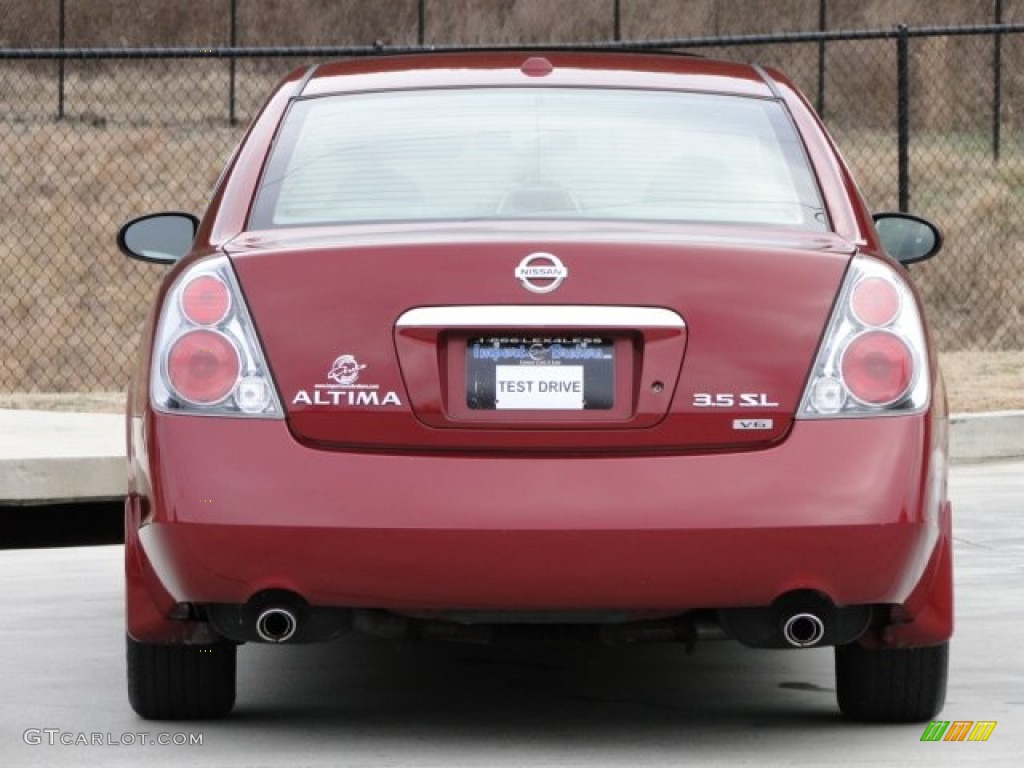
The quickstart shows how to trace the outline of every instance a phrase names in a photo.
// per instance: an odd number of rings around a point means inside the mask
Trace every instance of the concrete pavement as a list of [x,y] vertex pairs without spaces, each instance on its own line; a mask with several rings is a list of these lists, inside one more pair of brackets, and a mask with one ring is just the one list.
[[[116,498],[124,495],[126,484],[124,457],[125,453],[124,418],[117,414],[78,413],[0,409],[0,506]],[[954,415],[951,419],[951,452],[955,463],[1024,457],[1024,411],[1004,411],[984,414]]]

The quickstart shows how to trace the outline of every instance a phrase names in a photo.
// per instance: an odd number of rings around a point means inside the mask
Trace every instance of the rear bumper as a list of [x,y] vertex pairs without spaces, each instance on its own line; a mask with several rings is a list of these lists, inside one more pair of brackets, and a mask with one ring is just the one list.
[[465,610],[683,612],[691,609],[765,605],[792,590],[818,590],[839,605],[902,604],[918,590],[949,535],[945,503],[945,434],[935,437],[927,416],[796,423],[789,438],[772,449],[736,454],[602,458],[419,456],[341,453],[311,449],[294,441],[284,423],[149,414],[145,451],[132,448],[134,494],[128,506],[128,542],[146,566],[135,571],[160,603],[243,603],[262,589],[291,589],[312,604],[417,611]]

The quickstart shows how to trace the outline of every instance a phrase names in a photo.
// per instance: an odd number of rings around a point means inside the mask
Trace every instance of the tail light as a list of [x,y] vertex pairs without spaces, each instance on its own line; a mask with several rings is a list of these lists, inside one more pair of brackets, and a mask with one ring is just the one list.
[[239,377],[240,362],[238,349],[230,339],[222,334],[207,330],[188,330],[171,344],[167,354],[166,369],[168,384],[183,400],[194,405],[211,405],[221,402],[230,395]]
[[913,353],[904,340],[897,334],[884,331],[868,331],[852,339],[843,351],[840,366],[843,381],[851,396],[859,402],[871,406],[885,406],[897,402],[908,393],[914,374],[914,364]]
[[151,395],[155,407],[162,411],[204,415],[281,418],[283,412],[246,306],[229,262],[224,256],[198,263],[183,273],[173,285],[165,302],[157,330],[151,379]]
[[227,318],[231,305],[230,292],[226,284],[217,275],[203,274],[192,278],[184,284],[180,295],[182,312],[186,320],[197,325],[208,326],[214,325]]
[[871,416],[921,411],[928,403],[930,385],[924,331],[917,303],[904,277],[895,269],[879,261],[858,255],[852,260],[805,390],[797,418],[817,418]]

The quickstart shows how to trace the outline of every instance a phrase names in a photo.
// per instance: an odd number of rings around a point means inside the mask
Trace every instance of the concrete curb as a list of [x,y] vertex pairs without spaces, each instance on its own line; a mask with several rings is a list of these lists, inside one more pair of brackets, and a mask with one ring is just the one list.
[[1024,410],[1000,411],[975,414],[953,414],[950,418],[950,452],[952,460],[957,463],[962,463],[1024,457]]
[[125,446],[125,424],[123,414],[72,413],[56,411],[0,410],[0,505],[38,504],[56,502],[113,499],[124,496],[126,489]]
[[[57,502],[116,499],[124,495],[126,487],[124,416],[117,414],[74,413],[50,411],[0,410],[0,505],[30,505]],[[1024,411],[1004,411],[979,414],[954,414],[950,419],[950,445],[952,462],[963,463],[1024,457]]]

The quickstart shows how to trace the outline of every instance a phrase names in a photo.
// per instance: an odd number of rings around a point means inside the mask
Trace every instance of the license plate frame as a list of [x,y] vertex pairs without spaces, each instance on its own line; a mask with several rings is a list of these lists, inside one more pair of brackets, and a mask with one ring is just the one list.
[[463,404],[471,413],[495,413],[532,412],[578,416],[594,412],[609,415],[617,410],[616,367],[620,345],[612,336],[587,333],[548,334],[520,333],[474,335],[465,339]]

